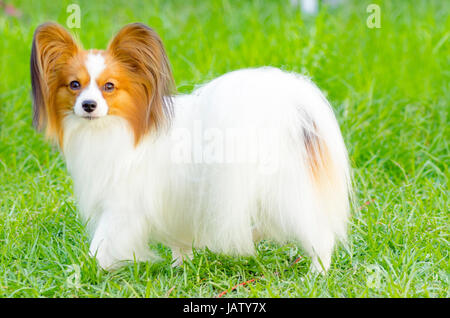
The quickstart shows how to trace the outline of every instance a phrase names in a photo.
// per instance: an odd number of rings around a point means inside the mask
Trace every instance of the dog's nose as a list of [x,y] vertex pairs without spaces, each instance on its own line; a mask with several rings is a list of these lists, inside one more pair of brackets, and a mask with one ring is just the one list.
[[94,111],[97,105],[96,101],[92,100],[86,100],[82,102],[82,107],[86,112],[90,113]]

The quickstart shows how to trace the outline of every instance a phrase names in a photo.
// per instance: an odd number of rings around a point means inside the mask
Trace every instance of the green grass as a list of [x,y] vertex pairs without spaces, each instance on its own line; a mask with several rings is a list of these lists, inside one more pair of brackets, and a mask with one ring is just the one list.
[[[289,1],[154,1],[145,5],[140,1],[25,1],[12,1],[23,13],[21,18],[8,17],[0,10],[0,297],[214,297],[240,283],[256,278],[257,280],[228,293],[223,297],[449,297],[449,198],[448,193],[450,70],[450,5],[448,1],[349,1],[337,8],[323,8],[316,17],[308,17],[288,5]],[[103,272],[88,255],[88,240],[83,225],[78,218],[70,180],[60,154],[32,129],[29,66],[30,47],[35,26],[50,19],[65,24],[67,17],[66,8],[69,3],[80,3],[82,16],[81,29],[74,30],[86,48],[105,48],[111,36],[126,23],[140,21],[155,28],[165,43],[179,91],[188,92],[197,84],[238,68],[271,65],[306,74],[312,78],[326,94],[335,109],[349,151],[354,172],[357,201],[353,214],[348,249],[340,246],[335,250],[331,269],[326,277],[308,275],[309,258],[292,244],[281,246],[268,242],[259,243],[257,256],[253,258],[234,258],[198,250],[194,259],[180,268],[172,269],[170,250],[162,245],[155,246],[164,259],[160,264],[138,263],[112,273]],[[368,3],[378,3],[381,8],[381,29],[369,29],[366,25]],[[300,255],[302,260],[291,266],[292,262]]]

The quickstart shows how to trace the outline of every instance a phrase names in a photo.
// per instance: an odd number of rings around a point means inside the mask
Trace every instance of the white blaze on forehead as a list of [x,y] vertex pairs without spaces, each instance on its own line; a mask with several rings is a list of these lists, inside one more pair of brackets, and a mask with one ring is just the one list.
[[[77,98],[74,108],[75,115],[81,116],[99,117],[107,115],[108,110],[108,106],[96,81],[99,76],[104,70],[106,66],[104,57],[99,53],[95,54],[93,53],[89,53],[86,58],[85,65],[89,75],[90,81],[87,87],[82,88],[82,92],[80,94]],[[97,106],[93,112],[89,113],[85,112],[82,107],[83,101],[87,100],[92,100],[96,102]]]
[[89,53],[86,60],[85,64],[90,77],[91,83],[97,79],[97,78],[103,71],[106,68],[105,61],[104,57],[99,53],[97,54]]

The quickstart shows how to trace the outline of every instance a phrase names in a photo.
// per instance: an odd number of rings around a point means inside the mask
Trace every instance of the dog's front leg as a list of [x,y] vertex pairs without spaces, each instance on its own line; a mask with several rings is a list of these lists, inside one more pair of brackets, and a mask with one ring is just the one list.
[[113,270],[123,265],[127,261],[145,261],[155,257],[151,252],[148,245],[148,238],[147,227],[143,216],[127,213],[126,210],[115,209],[103,212],[97,224],[90,246],[90,254],[96,258],[100,267],[106,270]]

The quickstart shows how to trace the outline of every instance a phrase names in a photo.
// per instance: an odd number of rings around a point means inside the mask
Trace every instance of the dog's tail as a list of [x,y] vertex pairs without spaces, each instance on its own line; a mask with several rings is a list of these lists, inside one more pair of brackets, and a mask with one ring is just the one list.
[[350,166],[346,148],[336,118],[330,105],[316,86],[316,88],[322,99],[320,103],[314,102],[308,104],[301,108],[301,121],[302,125],[301,136],[304,147],[302,154],[303,154],[304,166],[308,172],[311,183],[314,189],[316,200],[316,204],[321,212],[326,214],[331,226],[338,239],[345,242],[346,234],[346,226],[349,216],[352,201],[354,197],[352,187]]

